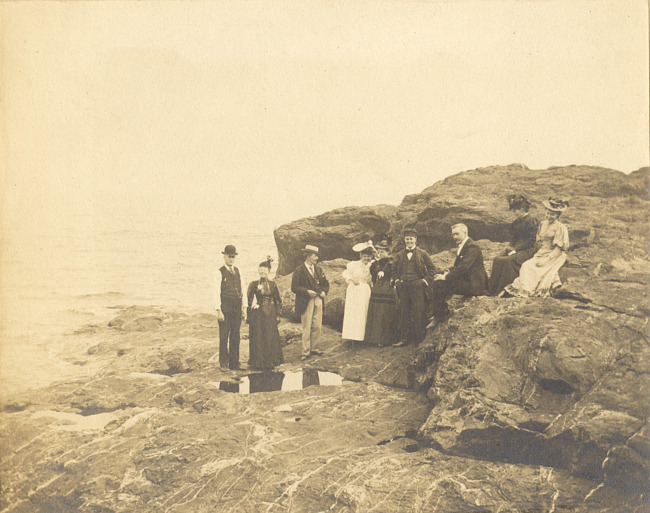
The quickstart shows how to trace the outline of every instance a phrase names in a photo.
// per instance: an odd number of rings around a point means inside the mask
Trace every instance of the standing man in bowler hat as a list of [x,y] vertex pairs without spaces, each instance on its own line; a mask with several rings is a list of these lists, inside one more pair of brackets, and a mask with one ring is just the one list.
[[428,320],[429,300],[430,295],[429,288],[433,281],[433,276],[436,271],[435,267],[429,255],[423,250],[417,247],[417,232],[411,228],[406,228],[403,233],[405,244],[405,249],[398,253],[394,266],[394,272],[399,301],[399,325],[400,339],[396,346],[403,346],[409,344],[418,344],[423,340],[425,333],[425,327]]
[[222,253],[225,265],[218,270],[216,277],[216,308],[219,325],[219,359],[221,370],[240,370],[239,357],[240,335],[240,325],[245,315],[242,298],[242,279],[239,269],[233,265],[237,254],[235,246],[227,245]]
[[303,263],[298,266],[293,274],[291,288],[295,295],[295,313],[301,316],[302,330],[302,360],[306,360],[313,354],[320,354],[314,348],[319,345],[322,329],[322,322],[324,307],[324,299],[329,290],[329,283],[322,269],[316,265],[319,257],[318,252],[318,247],[311,245],[306,245],[302,251],[303,255]]

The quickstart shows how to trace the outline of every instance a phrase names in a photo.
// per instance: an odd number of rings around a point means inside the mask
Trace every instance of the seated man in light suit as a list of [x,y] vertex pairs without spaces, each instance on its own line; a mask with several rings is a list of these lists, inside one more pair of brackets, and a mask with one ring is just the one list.
[[450,315],[446,302],[451,294],[459,294],[469,296],[485,295],[488,283],[488,279],[484,267],[482,251],[479,247],[468,235],[468,227],[464,224],[460,223],[452,226],[452,237],[458,245],[457,254],[453,267],[447,270],[442,274],[438,274],[434,277],[433,288],[433,316],[438,319],[444,319]]

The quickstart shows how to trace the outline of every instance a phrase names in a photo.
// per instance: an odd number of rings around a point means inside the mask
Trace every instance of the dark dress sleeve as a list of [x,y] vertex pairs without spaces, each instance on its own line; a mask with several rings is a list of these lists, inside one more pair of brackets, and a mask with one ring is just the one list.
[[258,282],[254,281],[249,284],[247,292],[248,308],[251,308],[255,294]]

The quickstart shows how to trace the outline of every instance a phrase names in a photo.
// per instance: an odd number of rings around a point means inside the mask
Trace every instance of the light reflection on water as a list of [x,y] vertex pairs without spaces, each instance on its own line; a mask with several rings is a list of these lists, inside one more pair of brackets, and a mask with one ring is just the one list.
[[322,385],[323,386],[340,386],[344,379],[339,375],[334,373],[314,370],[306,370],[301,372],[272,372],[256,373],[245,376],[238,382],[223,381],[210,383],[216,386],[222,391],[241,394],[247,394],[260,392],[283,391],[289,391],[300,390],[312,386]]

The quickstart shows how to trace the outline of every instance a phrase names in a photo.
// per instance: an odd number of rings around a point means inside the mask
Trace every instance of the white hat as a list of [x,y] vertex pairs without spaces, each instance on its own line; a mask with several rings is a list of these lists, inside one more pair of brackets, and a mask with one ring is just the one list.
[[359,243],[354,245],[352,249],[356,252],[361,252],[369,248],[375,249],[371,240],[367,242],[365,242]]

